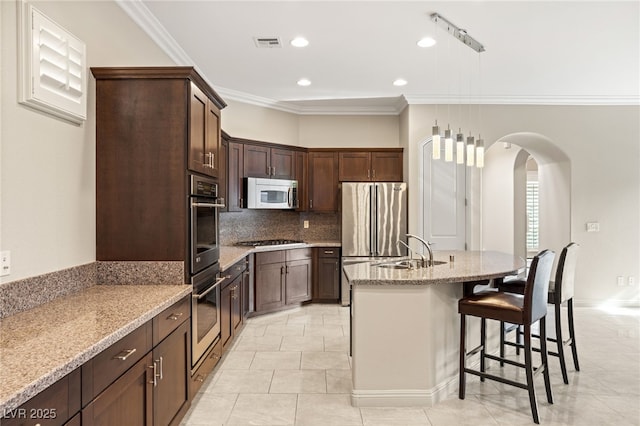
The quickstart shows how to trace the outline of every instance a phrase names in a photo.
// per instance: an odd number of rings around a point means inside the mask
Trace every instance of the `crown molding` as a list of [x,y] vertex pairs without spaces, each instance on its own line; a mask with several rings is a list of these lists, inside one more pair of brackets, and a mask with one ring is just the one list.
[[537,95],[471,96],[439,95],[406,95],[388,99],[388,104],[379,98],[365,99],[357,106],[345,99],[306,101],[279,101],[225,88],[218,87],[210,82],[195,63],[144,4],[141,0],[114,0],[125,12],[177,65],[193,66],[205,81],[209,84],[222,96],[227,99],[299,115],[399,115],[407,105],[434,104],[481,104],[530,105],[640,105],[640,96],[636,95],[607,96],[597,95],[535,96]]

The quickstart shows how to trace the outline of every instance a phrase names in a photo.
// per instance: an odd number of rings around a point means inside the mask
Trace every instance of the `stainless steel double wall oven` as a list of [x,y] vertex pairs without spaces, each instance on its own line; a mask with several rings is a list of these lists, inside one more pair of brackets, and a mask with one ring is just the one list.
[[208,348],[219,338],[220,330],[220,284],[224,279],[219,277],[219,208],[224,208],[224,201],[218,197],[218,186],[215,180],[196,175],[191,175],[189,196],[190,216],[189,242],[190,252],[190,274],[193,287],[192,304],[192,369],[196,369]]

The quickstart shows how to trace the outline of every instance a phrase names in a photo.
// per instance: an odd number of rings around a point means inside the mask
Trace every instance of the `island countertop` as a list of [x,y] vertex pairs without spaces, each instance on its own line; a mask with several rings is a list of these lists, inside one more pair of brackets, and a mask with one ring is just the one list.
[[54,300],[32,309],[0,319],[0,414],[20,405],[75,369],[191,292],[191,286],[183,285],[97,285]]
[[[434,261],[441,261],[445,263],[426,268],[404,269],[383,268],[377,265],[391,262],[389,260],[383,261],[372,261],[344,266],[344,272],[351,286],[366,285],[422,285],[444,283],[479,281],[503,277],[507,275],[517,274],[525,268],[525,261],[520,257],[495,251],[434,251]],[[450,262],[450,256],[453,256],[454,260]]]

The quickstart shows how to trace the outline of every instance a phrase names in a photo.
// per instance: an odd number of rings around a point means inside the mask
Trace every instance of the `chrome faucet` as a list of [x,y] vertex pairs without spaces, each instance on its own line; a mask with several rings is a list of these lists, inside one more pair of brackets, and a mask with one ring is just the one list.
[[433,257],[433,252],[428,242],[427,242],[423,239],[415,235],[411,234],[406,234],[407,239],[411,238],[415,238],[419,241],[427,248],[429,256],[429,262],[427,265],[424,255],[420,255],[422,256],[422,267],[424,267],[433,266],[434,262]]
[[[408,249],[410,257],[409,263],[411,266],[411,261],[413,258],[413,254],[414,252],[408,244],[401,240],[397,240],[397,244],[401,244],[405,246]],[[418,253],[421,257],[422,261],[422,265],[424,265],[425,259],[423,255],[419,253]]]

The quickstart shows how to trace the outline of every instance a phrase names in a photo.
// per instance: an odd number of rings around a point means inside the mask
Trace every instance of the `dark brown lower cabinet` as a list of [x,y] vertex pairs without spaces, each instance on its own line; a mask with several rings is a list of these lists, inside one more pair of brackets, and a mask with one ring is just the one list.
[[243,275],[240,275],[228,285],[221,290],[221,338],[223,349],[226,349],[231,342],[241,324],[242,319],[241,312],[241,292]]
[[100,394],[82,410],[82,426],[106,426],[117,425],[140,426],[153,426],[153,409],[154,377],[152,353],[149,353],[138,362]]
[[177,424],[189,408],[190,366],[191,359],[190,352],[191,343],[190,338],[190,321],[185,321],[153,350],[153,359],[156,364],[157,375],[154,390],[154,425],[159,426]]
[[23,404],[18,408],[11,410],[7,410],[0,414],[3,416],[0,420],[0,425],[5,426],[23,426],[40,424],[42,426],[60,426],[75,423],[69,423],[75,420],[74,414],[78,413],[78,418],[80,409],[81,375],[80,369],[78,368]]
[[315,249],[314,285],[313,298],[314,302],[338,302],[340,295],[340,249],[336,247],[320,247]]
[[255,254],[255,312],[263,312],[277,310],[288,305],[294,305],[311,300],[312,256],[311,248],[300,248],[302,249],[280,250]]

